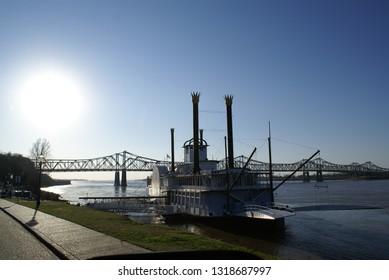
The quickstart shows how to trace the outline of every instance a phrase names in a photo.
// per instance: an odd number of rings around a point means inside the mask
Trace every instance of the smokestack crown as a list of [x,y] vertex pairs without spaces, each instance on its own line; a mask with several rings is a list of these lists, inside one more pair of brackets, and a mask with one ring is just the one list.
[[199,102],[200,96],[200,92],[191,92],[192,100],[193,103],[198,104]]
[[225,100],[225,104],[228,106],[231,106],[233,101],[233,95],[226,95],[224,96]]

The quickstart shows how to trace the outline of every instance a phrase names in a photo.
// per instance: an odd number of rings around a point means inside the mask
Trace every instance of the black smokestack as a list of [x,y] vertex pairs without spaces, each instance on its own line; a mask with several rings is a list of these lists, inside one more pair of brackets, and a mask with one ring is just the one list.
[[200,172],[199,159],[199,124],[198,105],[200,96],[200,92],[191,92],[193,107],[193,132],[194,158],[193,173],[195,174]]
[[225,95],[225,100],[227,115],[227,127],[228,147],[228,167],[230,168],[234,168],[234,161],[233,142],[233,137],[232,118],[232,106],[233,96],[231,95]]
[[174,150],[174,128],[171,128],[171,172],[175,172],[175,168],[174,153],[175,155]]

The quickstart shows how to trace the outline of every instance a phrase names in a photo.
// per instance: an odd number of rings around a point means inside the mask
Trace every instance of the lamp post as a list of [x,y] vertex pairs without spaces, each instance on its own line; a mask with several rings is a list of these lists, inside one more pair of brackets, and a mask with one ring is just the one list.
[[42,154],[39,157],[38,162],[39,160],[39,169],[38,180],[37,193],[36,210],[37,211],[40,205],[41,191],[41,184],[42,166],[43,160],[44,158]]

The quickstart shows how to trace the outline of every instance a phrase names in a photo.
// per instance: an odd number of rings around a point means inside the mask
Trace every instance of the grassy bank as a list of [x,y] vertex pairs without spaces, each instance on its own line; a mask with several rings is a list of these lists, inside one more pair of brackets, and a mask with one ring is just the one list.
[[[200,250],[204,249],[219,250],[221,249],[245,251],[253,253],[265,259],[274,259],[275,257],[267,255],[257,251],[249,250],[243,247],[237,246],[203,236],[197,235],[172,227],[162,224],[146,224],[134,222],[129,220],[125,217],[109,212],[100,211],[86,207],[81,207],[72,205],[59,201],[42,201],[39,210],[46,213],[81,225],[116,238],[154,251],[194,250]],[[35,209],[35,201],[19,200],[19,204]],[[16,198],[9,201],[16,203]]]

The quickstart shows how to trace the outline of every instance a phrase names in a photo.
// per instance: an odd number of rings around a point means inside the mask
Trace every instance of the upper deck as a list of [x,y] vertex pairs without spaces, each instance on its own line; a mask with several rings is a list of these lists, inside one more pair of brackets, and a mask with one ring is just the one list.
[[263,189],[269,188],[270,185],[265,175],[258,172],[245,171],[240,174],[241,170],[235,169],[228,170],[224,169],[225,170],[204,171],[199,174],[176,174],[174,173],[165,175],[160,178],[160,187],[164,190],[183,189],[197,191],[225,191],[233,186],[234,190]]

